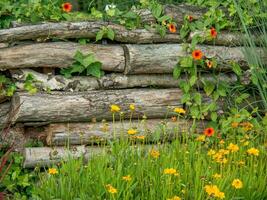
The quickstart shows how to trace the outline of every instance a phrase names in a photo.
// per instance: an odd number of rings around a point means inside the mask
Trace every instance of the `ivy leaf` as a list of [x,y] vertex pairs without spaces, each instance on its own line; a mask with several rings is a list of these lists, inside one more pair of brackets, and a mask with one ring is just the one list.
[[190,86],[192,86],[196,83],[197,79],[197,76],[193,75],[193,77],[192,75],[189,81]]
[[173,73],[173,75],[174,79],[178,79],[180,76],[181,72],[181,68],[180,67],[176,65],[174,68]]
[[82,64],[85,68],[92,64],[92,63],[96,62],[95,58],[93,54],[90,54],[88,55],[83,59]]
[[96,41],[98,41],[102,39],[105,33],[105,29],[104,31],[103,29],[99,31],[96,36]]
[[183,94],[181,98],[181,103],[188,103],[191,99],[191,97],[189,93],[185,94]]
[[214,83],[213,83],[209,81],[205,81],[204,84],[204,90],[207,95],[207,96],[211,95],[215,88],[215,87]]
[[212,112],[211,115],[211,119],[212,121],[216,121],[218,116],[216,112]]
[[115,35],[114,31],[110,28],[108,28],[107,31],[107,36],[110,40],[114,40]]
[[102,74],[101,71],[101,69],[102,63],[98,62],[96,62],[94,63],[87,68],[87,75],[91,75],[95,77],[100,78]]
[[74,56],[74,59],[80,63],[82,64],[83,63],[84,55],[79,51],[77,51]]
[[192,57],[188,56],[189,57],[185,57],[181,58],[180,62],[180,66],[184,68],[189,68],[193,67],[193,61]]
[[199,93],[195,93],[193,97],[194,100],[197,105],[201,105],[202,101],[202,95]]

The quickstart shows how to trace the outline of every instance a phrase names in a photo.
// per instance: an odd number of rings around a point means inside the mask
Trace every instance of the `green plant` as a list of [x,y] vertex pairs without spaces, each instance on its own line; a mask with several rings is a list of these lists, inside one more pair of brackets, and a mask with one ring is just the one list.
[[96,59],[93,54],[89,54],[85,55],[79,51],[78,50],[74,56],[75,61],[74,62],[70,67],[62,69],[61,72],[65,77],[69,78],[74,74],[80,74],[91,75],[95,77],[100,78],[104,73],[101,69],[102,63],[96,60]]
[[103,38],[107,38],[111,40],[114,40],[115,34],[113,30],[111,28],[107,27],[102,27],[100,31],[97,33],[96,37],[96,41],[98,41],[102,39]]
[[2,76],[0,73],[0,96],[12,96],[14,93],[16,89],[16,88],[15,84],[11,81],[11,79],[7,77],[8,76],[2,74]]

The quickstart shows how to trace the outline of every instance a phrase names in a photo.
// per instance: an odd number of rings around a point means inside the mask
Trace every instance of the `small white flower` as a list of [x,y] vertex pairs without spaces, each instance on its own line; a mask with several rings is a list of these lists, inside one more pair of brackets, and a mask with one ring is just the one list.
[[116,5],[112,3],[113,4],[108,4],[105,6],[105,10],[106,12],[111,9],[115,9],[116,7]]

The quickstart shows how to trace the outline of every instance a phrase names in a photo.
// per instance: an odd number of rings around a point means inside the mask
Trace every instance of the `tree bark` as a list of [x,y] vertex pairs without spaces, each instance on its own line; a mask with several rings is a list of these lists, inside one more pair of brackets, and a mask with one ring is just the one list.
[[63,160],[67,160],[71,158],[78,158],[86,154],[86,150],[85,146],[74,146],[69,149],[62,147],[51,148],[47,147],[39,147],[25,148],[24,156],[25,160],[23,166],[25,168],[32,168],[36,166],[44,167],[46,166],[50,166],[54,164],[56,164],[62,161]]
[[[50,124],[45,130],[44,135],[47,135],[47,144],[52,146],[65,145],[72,145],[105,143],[110,140],[119,139],[133,139],[137,136],[145,136],[145,142],[160,141],[168,141],[173,139],[180,134],[184,132],[189,133],[193,123],[192,121],[180,119],[177,121],[158,119],[150,119],[148,120],[133,121],[117,122],[114,123],[110,122],[84,123],[68,123]],[[196,122],[196,128],[195,133],[203,132],[206,122],[205,121],[201,122]],[[130,129],[137,129],[137,135],[128,135],[126,131]]]
[[[149,118],[164,118],[169,107],[182,107],[180,100],[183,92],[179,89],[126,89],[124,90],[104,90],[75,93],[65,92],[53,92],[50,94],[44,93],[40,93],[33,95],[26,93],[16,93],[12,99],[12,109],[16,108],[18,104],[21,105],[17,114],[13,121],[20,122],[78,122],[89,121],[95,118],[100,120],[105,119],[112,119],[112,114],[110,111],[110,105],[115,104],[121,106],[124,118],[129,118],[131,113],[128,106],[131,104],[135,104],[137,108],[133,115],[133,118],[137,118],[141,117],[145,114]],[[209,101],[209,98],[204,97],[204,101]],[[120,114],[115,115],[118,119]]]
[[[59,75],[49,75],[37,72],[33,70],[29,69],[21,69],[17,70],[11,70],[12,77],[15,81],[17,88],[22,91],[24,90],[24,82],[28,74],[32,74],[37,81],[32,84],[40,90],[44,90],[44,91],[48,88],[52,91],[87,91],[97,89],[120,89],[140,87],[144,88],[145,87],[176,88],[177,88],[180,80],[186,80],[186,78],[183,74],[179,80],[175,80],[171,74],[165,74],[133,75],[113,74],[108,74],[99,79],[93,77],[83,76],[78,76],[68,79],[63,76]],[[203,74],[201,77],[202,80],[208,80],[215,83],[219,80],[226,82],[230,84],[235,83],[237,79],[236,75],[231,73],[232,74],[220,74],[215,77],[209,74]],[[201,88],[203,87],[203,83],[199,79],[197,84]]]
[[68,42],[55,42],[53,43],[41,43],[29,45],[21,45],[9,48],[0,49],[0,69],[30,68],[43,67],[59,67],[61,68],[70,66],[74,62],[73,58],[77,50],[81,51],[85,54],[92,53],[95,55],[96,59],[102,62],[102,69],[106,71],[113,71],[122,72],[125,66],[124,51],[122,47],[118,45],[95,45],[91,44],[85,45],[80,45],[76,43]]
[[[174,67],[179,60],[184,56],[188,55],[183,49],[182,45],[176,44],[165,44],[143,45],[134,45],[129,44],[125,45],[126,55],[126,65],[125,74],[136,74],[159,73],[172,73]],[[196,48],[201,50],[206,58],[211,58],[215,57],[217,59],[218,65],[219,70],[230,70],[231,68],[230,62],[237,62],[243,67],[247,67],[246,59],[242,52],[242,48],[238,47],[209,46],[207,45],[200,45],[196,47]],[[267,57],[264,53],[262,49],[256,49],[263,57]]]
[[9,102],[5,102],[5,103],[0,104],[0,132],[2,128],[6,125],[9,115],[8,116],[10,109],[10,104]]

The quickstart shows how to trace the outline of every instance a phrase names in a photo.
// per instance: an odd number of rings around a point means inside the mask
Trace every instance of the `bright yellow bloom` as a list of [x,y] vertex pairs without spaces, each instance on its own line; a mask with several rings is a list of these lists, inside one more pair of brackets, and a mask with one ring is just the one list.
[[226,142],[224,140],[220,140],[219,143],[221,145],[222,145]]
[[166,199],[169,200],[181,200],[181,198],[177,196],[175,196],[171,198]]
[[252,124],[249,122],[244,122],[240,124],[243,128],[244,131],[247,131],[252,130],[253,126],[254,128],[253,124]]
[[224,199],[225,197],[224,193],[220,191],[218,187],[215,185],[207,185],[204,187],[206,192],[209,196],[219,197],[217,198]]
[[232,186],[237,189],[241,189],[243,186],[243,184],[241,180],[239,179],[234,179],[232,183]]
[[221,174],[216,173],[212,176],[214,177],[212,178],[219,179],[223,176]]
[[243,146],[248,146],[249,145],[249,141],[245,141],[243,144]]
[[230,143],[227,148],[229,150],[232,152],[237,152],[239,149],[238,145],[231,143]]
[[205,141],[206,136],[205,135],[201,135],[197,137],[196,140],[196,141],[203,142]]
[[187,112],[182,108],[176,107],[178,108],[174,108],[174,112],[175,112],[179,114],[185,114]]
[[135,129],[130,129],[126,132],[130,135],[133,135],[137,134],[137,130]]
[[124,177],[123,175],[122,180],[127,181],[128,181],[128,182],[132,180],[131,176],[129,175],[125,176]]
[[176,169],[172,168],[167,168],[165,169],[164,170],[164,174],[170,174],[168,175],[176,174],[177,173]]
[[134,104],[130,104],[129,109],[132,111],[136,110],[135,109],[135,105]]
[[107,186],[106,184],[106,187],[109,193],[113,194],[117,193],[117,189],[112,186],[113,185],[108,184]]
[[141,135],[139,136],[135,136],[136,139],[144,140],[145,138],[146,137]]
[[111,112],[119,112],[120,111],[120,107],[118,105],[114,105],[114,104],[110,106]]
[[49,168],[48,171],[49,174],[53,175],[58,174],[58,170],[55,168]]
[[211,156],[215,154],[217,152],[215,150],[211,149],[210,149],[207,154],[207,155]]
[[156,150],[152,149],[150,152],[150,155],[154,158],[158,158],[160,156],[160,152]]
[[217,152],[223,155],[226,155],[230,153],[230,151],[225,149],[221,149]]
[[214,196],[219,198],[220,199],[224,199],[225,197],[225,196],[224,192],[218,192],[214,194]]
[[259,150],[255,148],[251,148],[247,150],[247,153],[250,155],[258,156],[259,154]]
[[234,122],[231,124],[232,128],[237,128],[239,124],[238,122]]

